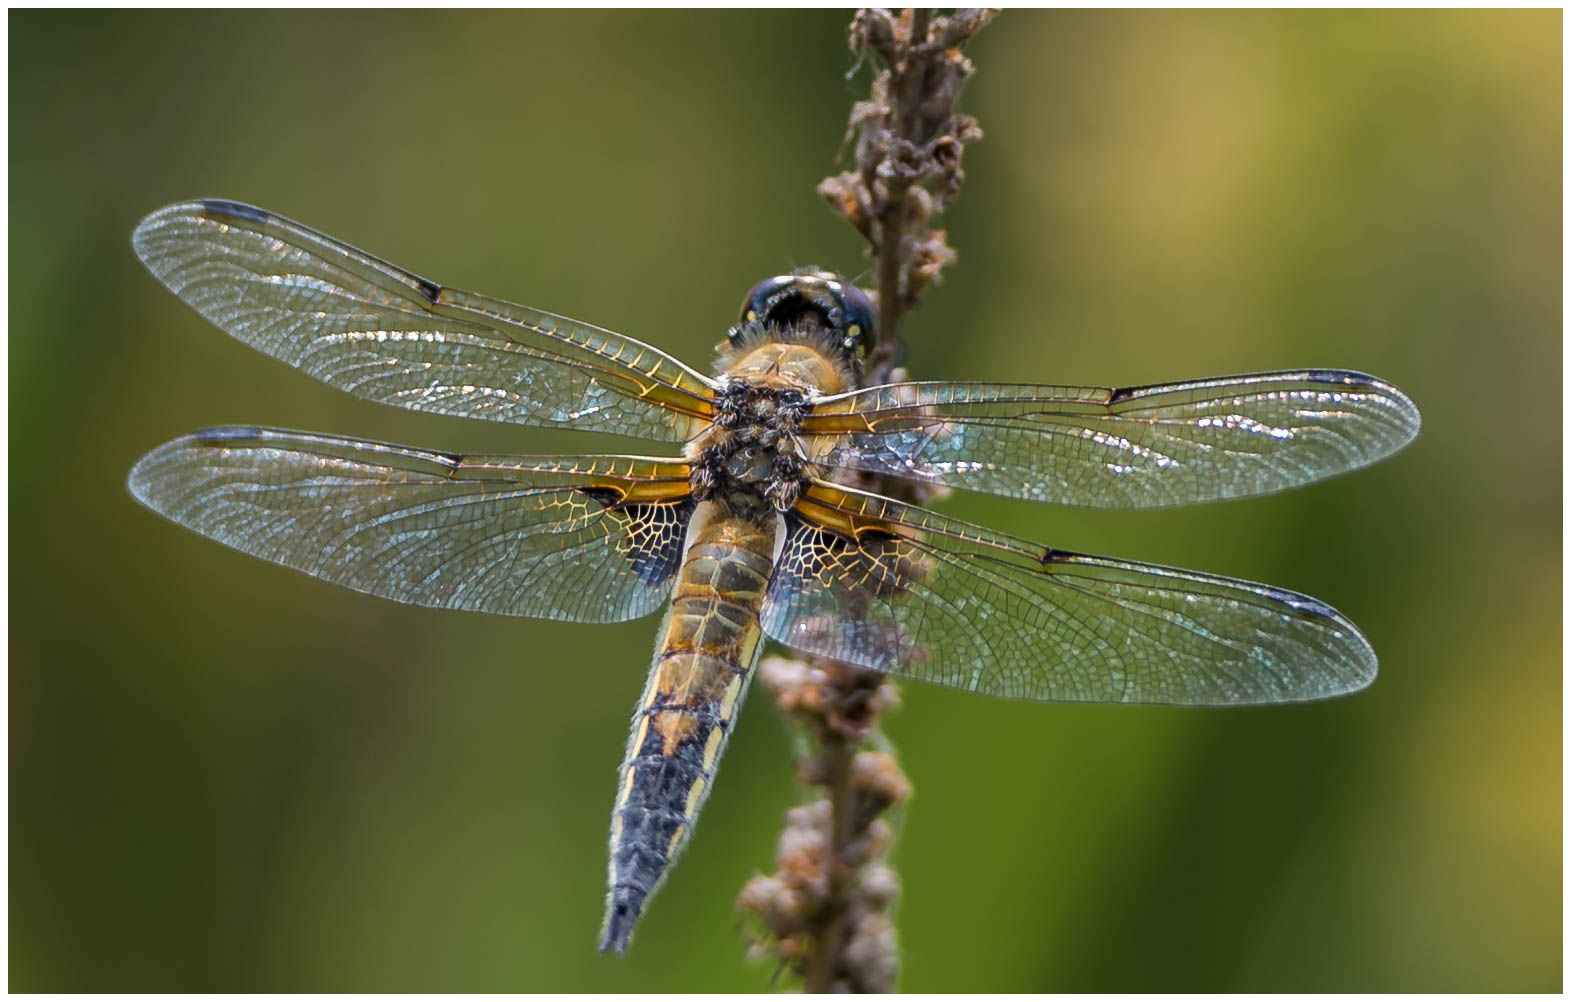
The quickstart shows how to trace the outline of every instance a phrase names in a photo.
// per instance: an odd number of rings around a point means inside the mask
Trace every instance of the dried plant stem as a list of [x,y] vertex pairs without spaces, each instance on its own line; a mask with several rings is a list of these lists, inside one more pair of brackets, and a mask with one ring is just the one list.
[[770,935],[753,949],[798,972],[809,991],[892,991],[898,967],[893,927],[886,914],[899,889],[894,872],[880,860],[893,842],[894,829],[882,815],[909,797],[911,787],[875,729],[877,718],[895,704],[898,692],[883,674],[820,660],[771,657],[759,667],[763,680],[802,733],[796,764],[799,780],[825,790],[824,798],[790,810],[780,838],[776,873],[751,879],[738,898],[741,910],[762,920]]
[[829,992],[834,986],[837,949],[842,939],[845,920],[848,876],[842,855],[852,836],[852,808],[851,765],[852,749],[843,738],[831,738],[823,747],[822,758],[830,780],[830,841],[827,898],[829,909],[821,934],[816,939],[807,968],[806,982],[808,991],[816,993]]
[[[908,307],[901,282],[905,248],[901,239],[906,209],[906,195],[912,180],[909,176],[895,176],[887,180],[879,214],[878,281],[879,301],[881,305],[879,335],[881,344],[895,344],[898,321]],[[908,53],[896,67],[898,93],[896,138],[910,143],[914,139],[916,98],[921,86],[922,61],[911,57],[909,39],[926,39],[930,13],[926,8],[909,10]],[[875,181],[876,164],[871,171],[864,168],[864,180]]]
[[[796,763],[800,780],[823,791],[821,799],[788,812],[774,875],[756,877],[741,890],[739,908],[762,922],[769,934],[753,951],[799,973],[808,991],[894,991],[898,964],[894,927],[887,914],[898,892],[897,876],[882,860],[893,842],[894,828],[881,816],[910,797],[910,785],[877,727],[879,716],[897,703],[898,691],[884,674],[816,658],[767,658],[759,670],[804,738]],[[849,26],[852,49],[872,56],[879,66],[867,99],[853,106],[847,137],[855,136],[856,169],[823,180],[818,190],[865,239],[877,273],[878,337],[862,376],[865,385],[901,380],[898,322],[955,256],[943,233],[928,224],[958,193],[964,144],[981,136],[975,120],[957,113],[953,105],[973,67],[960,49],[995,13],[988,9],[961,10],[944,17],[919,8],[894,16],[882,8],[859,9]],[[929,500],[933,492],[866,475],[855,486],[915,501]]]

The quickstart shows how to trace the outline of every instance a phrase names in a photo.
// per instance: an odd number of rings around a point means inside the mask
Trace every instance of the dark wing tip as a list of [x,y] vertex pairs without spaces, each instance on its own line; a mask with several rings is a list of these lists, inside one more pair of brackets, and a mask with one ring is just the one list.
[[1376,389],[1391,400],[1394,408],[1403,417],[1405,438],[1396,448],[1401,449],[1417,438],[1422,426],[1422,415],[1415,402],[1403,391],[1394,385],[1370,376],[1372,388]]
[[1325,692],[1303,698],[1315,699],[1348,695],[1363,690],[1373,683],[1378,674],[1378,656],[1369,641],[1353,622],[1329,604],[1304,594],[1270,586],[1260,586],[1265,595],[1306,619],[1319,621],[1330,626],[1339,644],[1342,664],[1347,670],[1339,675],[1334,685],[1328,685]]
[[[1312,631],[1332,671],[1301,680],[1269,697],[1204,701],[1213,705],[1239,705],[1306,702],[1346,696],[1368,688],[1378,676],[1379,660],[1374,648],[1356,624],[1334,607],[1309,595],[1270,585],[1251,582],[1213,579],[1252,592],[1255,597],[1289,614]],[[1045,548],[1037,558],[1044,569],[1056,564],[1102,566],[1108,563],[1107,559],[1078,553]],[[1188,572],[1148,566],[1146,570],[1186,577]]]
[[200,205],[205,213],[218,217],[226,216],[260,224],[268,222],[272,217],[267,211],[245,203],[223,199],[199,199],[196,204]]
[[216,442],[224,442],[242,439],[252,439],[261,437],[265,429],[259,426],[217,426],[197,430],[183,437],[180,441],[201,443]]
[[157,488],[160,482],[160,471],[170,455],[194,447],[218,447],[230,442],[265,438],[270,430],[257,426],[222,426],[199,430],[164,443],[142,456],[128,472],[127,489],[135,499],[152,510],[164,512],[157,499]]
[[142,456],[133,466],[127,476],[126,487],[131,496],[146,508],[162,513],[162,509],[155,498],[155,490],[160,480],[158,472],[168,451],[182,441],[178,439],[163,444]]
[[1269,585],[1258,585],[1264,596],[1289,608],[1295,612],[1311,618],[1319,618],[1342,621],[1346,620],[1336,609],[1324,602],[1304,594]]
[[141,257],[143,244],[147,237],[172,217],[198,215],[212,218],[219,221],[230,219],[256,225],[266,224],[276,218],[265,210],[245,203],[224,199],[196,199],[190,201],[175,203],[160,208],[144,217],[133,230],[132,239],[133,246]]
[[1367,387],[1388,385],[1382,380],[1367,373],[1355,370],[1327,369],[1309,369],[1304,374],[1306,379],[1317,382],[1334,383],[1350,386],[1360,386]]
[[1395,407],[1407,420],[1415,437],[1421,422],[1421,415],[1415,403],[1406,393],[1392,383],[1373,375],[1355,370],[1313,369],[1306,371],[1305,376],[1311,381],[1371,391],[1390,399]]
[[148,469],[155,453],[146,454],[134,464],[127,476],[126,487],[131,496],[144,506],[151,507],[148,497],[149,478]]

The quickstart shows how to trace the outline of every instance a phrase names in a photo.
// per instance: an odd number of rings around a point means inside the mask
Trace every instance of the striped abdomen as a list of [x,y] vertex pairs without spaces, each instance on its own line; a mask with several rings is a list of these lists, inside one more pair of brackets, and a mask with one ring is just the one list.
[[757,613],[769,580],[777,543],[775,526],[736,516],[714,502],[703,502],[696,511],[671,604],[657,642],[648,684],[632,723],[632,733],[621,770],[611,826],[608,904],[599,949],[623,952],[642,909],[687,840],[711,784],[735,715],[747,688],[762,643]]

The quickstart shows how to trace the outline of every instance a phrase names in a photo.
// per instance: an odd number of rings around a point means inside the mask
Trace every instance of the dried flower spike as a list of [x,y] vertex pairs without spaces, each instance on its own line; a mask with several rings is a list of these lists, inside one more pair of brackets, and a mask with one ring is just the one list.
[[[886,675],[823,659],[765,658],[758,671],[802,736],[795,769],[802,783],[820,789],[820,798],[790,811],[778,843],[775,873],[754,878],[741,890],[737,907],[764,932],[751,953],[801,977],[809,991],[893,992],[900,958],[890,910],[899,893],[898,876],[884,860],[894,840],[894,828],[884,816],[911,797],[911,785],[877,728],[880,715],[897,705],[898,691]],[[879,336],[863,375],[869,384],[902,379],[897,323],[956,255],[932,221],[959,192],[965,143],[982,135],[974,119],[956,113],[954,104],[973,67],[958,48],[994,15],[990,9],[963,10],[944,17],[919,9],[896,16],[880,8],[858,10],[849,29],[852,50],[870,55],[879,65],[868,99],[853,105],[845,143],[853,146],[857,169],[826,178],[817,190],[867,242],[866,254],[878,262]],[[858,486],[923,501],[933,492],[867,476]]]

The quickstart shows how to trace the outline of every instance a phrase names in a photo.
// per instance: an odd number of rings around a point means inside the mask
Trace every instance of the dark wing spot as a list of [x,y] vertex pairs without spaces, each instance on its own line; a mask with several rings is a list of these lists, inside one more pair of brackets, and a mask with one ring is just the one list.
[[578,487],[579,492],[592,499],[603,508],[608,509],[615,507],[625,496],[623,492],[611,487],[597,486]]
[[424,298],[433,303],[437,302],[443,289],[438,285],[422,278],[415,277],[415,288]]
[[1044,567],[1056,564],[1073,564],[1088,559],[1086,554],[1043,546],[1043,551],[1039,557],[1039,561]]
[[268,223],[271,218],[270,214],[264,210],[244,203],[218,199],[205,199],[201,203],[207,213],[217,216],[229,216],[260,224]]
[[1111,393],[1107,402],[1108,406],[1113,406],[1133,398],[1137,391],[1143,388],[1137,387],[1115,388]]

